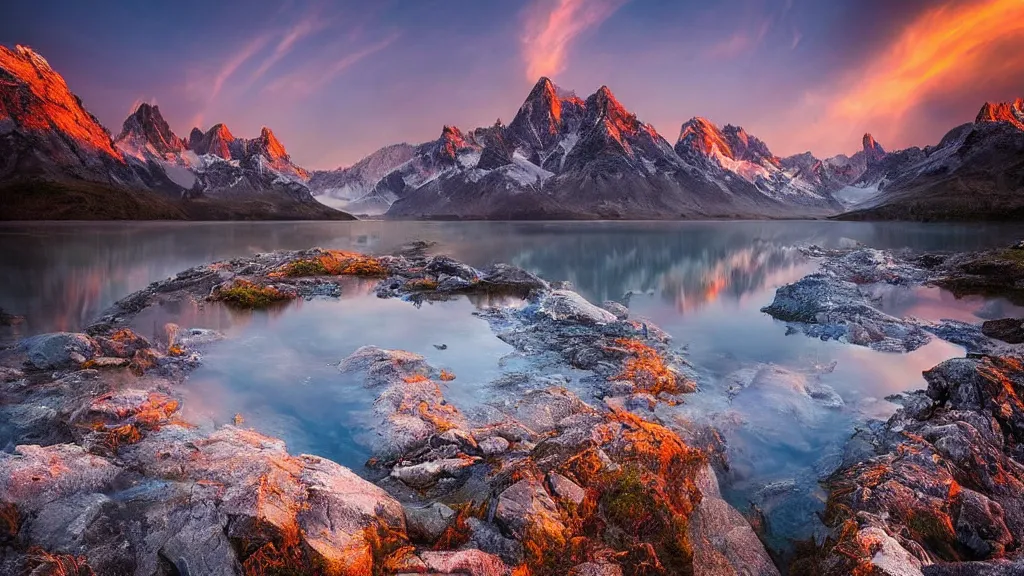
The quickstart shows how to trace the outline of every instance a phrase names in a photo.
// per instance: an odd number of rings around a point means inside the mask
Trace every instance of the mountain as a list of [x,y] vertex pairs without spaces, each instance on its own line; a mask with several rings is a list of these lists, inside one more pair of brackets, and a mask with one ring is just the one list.
[[837,188],[828,184],[837,177],[821,162],[808,153],[798,158],[782,159],[773,154],[765,143],[738,126],[728,125],[721,129],[706,119],[697,117],[683,124],[674,149],[679,156],[688,162],[702,168],[707,176],[725,188],[736,188],[734,179],[738,178],[752,185],[762,194],[794,207],[796,212],[816,209],[822,212],[838,210],[840,206],[831,195]]
[[1024,99],[1006,103],[985,103],[974,122],[959,126],[948,132],[937,145],[920,148],[915,147],[885,155],[869,168],[859,185],[875,187],[879,192],[852,211],[839,217],[846,219],[888,219],[933,221],[944,220],[1017,220],[1024,216]]
[[[241,158],[228,160],[192,152],[187,141],[177,137],[154,105],[142,104],[126,119],[116,140],[86,109],[64,80],[40,55],[25,47],[0,47],[0,198],[3,219],[108,219],[341,218],[351,217],[317,204],[303,183],[306,172],[291,163],[283,147],[268,129],[251,141],[233,139],[225,127],[204,140],[210,150],[226,154],[240,153]],[[219,192],[227,189],[239,192],[232,198]]]
[[106,218],[155,218],[178,219],[187,217],[181,209],[152,191],[167,184],[165,176],[150,173],[145,167],[127,158],[115,147],[108,131],[84,107],[80,99],[71,92],[64,79],[54,71],[43,57],[26,47],[18,46],[12,49],[0,45],[0,203],[3,207],[1,219],[90,218],[94,213]]
[[[365,197],[382,178],[403,164],[411,160],[416,153],[418,147],[405,143],[384,146],[350,167],[323,171],[315,171],[311,174],[308,184],[312,192],[322,202],[343,207],[349,202]],[[374,214],[380,214],[387,210],[388,204]],[[353,209],[354,213],[370,213],[363,210]]]
[[386,188],[395,199],[386,215],[398,218],[587,218],[785,217],[830,214],[839,210],[838,201],[787,175],[780,162],[761,141],[732,126],[723,131],[699,118],[685,124],[675,148],[652,127],[627,110],[605,86],[584,100],[555,86],[548,78],[541,78],[530,92],[511,123],[473,131],[471,139],[448,127],[437,142],[426,145],[445,149],[444,159],[436,158],[420,183],[407,177],[407,166],[383,177],[376,187],[378,199],[390,197],[379,189]]

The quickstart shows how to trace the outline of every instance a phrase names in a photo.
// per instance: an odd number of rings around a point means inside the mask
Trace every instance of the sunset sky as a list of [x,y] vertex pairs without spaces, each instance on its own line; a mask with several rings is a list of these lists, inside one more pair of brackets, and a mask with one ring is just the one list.
[[178,136],[223,121],[236,136],[255,137],[263,124],[272,128],[298,163],[311,168],[331,168],[352,163],[383,145],[402,141],[421,142],[439,137],[443,123],[467,129],[511,119],[536,79],[543,74],[584,97],[606,83],[624,105],[674,143],[681,123],[695,115],[743,126],[781,156],[809,150],[819,156],[855,152],[866,130],[888,149],[936,143],[952,126],[972,120],[984,101],[1024,97],[1024,0],[525,0],[377,0],[369,2],[247,0],[152,2],[39,0],[6,5],[0,27],[0,43],[28,45],[42,54],[113,133],[139,101],[156,102]]

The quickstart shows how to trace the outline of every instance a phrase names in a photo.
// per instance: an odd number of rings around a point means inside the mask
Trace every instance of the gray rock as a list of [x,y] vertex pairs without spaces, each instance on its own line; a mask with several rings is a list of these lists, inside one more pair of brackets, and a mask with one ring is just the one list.
[[696,481],[702,497],[690,518],[688,529],[694,552],[693,562],[695,576],[717,576],[723,574],[748,574],[754,576],[778,576],[779,572],[751,527],[742,515],[722,499],[715,473],[709,466],[705,466],[697,477]]
[[620,566],[610,563],[601,563],[587,562],[573,567],[569,572],[569,576],[622,576],[623,572]]
[[456,513],[450,508],[439,502],[435,502],[425,506],[411,505],[403,505],[405,515],[408,535],[414,541],[429,544],[433,544],[449,526]]
[[510,443],[506,439],[499,436],[495,436],[482,440],[479,444],[480,451],[487,456],[492,456],[504,453],[509,449]]
[[547,291],[550,287],[547,282],[535,275],[522,269],[504,264],[496,264],[484,272],[483,277],[478,283],[483,287],[501,292],[526,293],[534,291]]
[[449,458],[440,460],[429,461],[409,466],[396,466],[390,473],[391,477],[399,480],[411,487],[419,489],[425,489],[435,485],[443,478],[457,478],[465,474],[467,468],[475,464],[476,459],[466,458]]
[[52,369],[64,369],[77,366],[94,357],[97,351],[96,343],[86,334],[61,332],[41,335],[28,338],[22,341],[21,345],[27,355],[28,363],[34,368],[43,370]]
[[447,276],[470,282],[479,279],[480,275],[476,269],[447,256],[441,255],[429,258],[424,268],[424,272],[435,277]]
[[881,351],[910,352],[928,343],[932,338],[915,322],[894,317],[879,310],[872,306],[868,297],[856,284],[822,273],[815,273],[794,283],[779,288],[772,303],[761,310],[777,319],[799,326],[806,335],[824,340],[839,340]]
[[122,470],[109,460],[89,453],[80,446],[69,444],[59,444],[43,447],[32,445],[17,446],[14,454],[0,453],[0,501],[16,502],[23,511],[28,512],[37,510],[47,503],[73,494],[105,491]]
[[982,324],[981,330],[984,335],[1011,344],[1019,344],[1024,343],[1024,319],[1014,318],[1005,318],[1003,319],[993,320],[987,321]]
[[563,419],[576,414],[593,411],[573,393],[563,388],[553,388],[529,392],[516,404],[514,414],[515,418],[536,432],[545,432],[555,429],[556,425]]
[[576,292],[560,290],[550,292],[541,302],[539,312],[557,321],[568,321],[582,323],[599,324],[615,322],[617,319],[615,315],[608,311],[593,305]]
[[971,551],[976,558],[988,558],[1004,556],[1007,546],[1013,545],[1014,539],[1005,523],[1003,510],[1001,506],[987,497],[972,490],[963,489],[959,496],[959,510],[954,519],[957,538],[958,542]]
[[628,318],[629,314],[629,309],[622,304],[614,301],[606,301],[602,303],[602,308],[611,313],[619,320],[624,320]]
[[474,517],[467,518],[467,524],[470,529],[470,538],[469,545],[499,557],[507,564],[513,566],[523,563],[523,550],[522,545],[519,541],[503,536],[497,526]]
[[453,551],[432,551],[422,552],[417,554],[426,567],[427,572],[465,576],[508,576],[512,571],[498,557],[475,549]]
[[563,500],[578,506],[582,503],[586,496],[586,491],[578,485],[564,476],[556,472],[550,472],[547,477],[549,484],[554,495]]
[[495,517],[504,530],[518,539],[522,539],[530,525],[538,524],[548,527],[563,528],[556,504],[548,494],[541,483],[530,479],[523,479],[503,491],[499,496]]

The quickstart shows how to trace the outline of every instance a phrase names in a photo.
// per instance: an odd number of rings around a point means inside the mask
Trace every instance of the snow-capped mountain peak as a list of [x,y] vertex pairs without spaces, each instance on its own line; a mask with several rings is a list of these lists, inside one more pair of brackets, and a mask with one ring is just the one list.
[[137,156],[140,149],[150,146],[155,153],[162,155],[179,153],[187,148],[186,142],[175,135],[161,114],[158,106],[143,102],[123,123],[122,130],[115,139],[115,143],[121,148]]

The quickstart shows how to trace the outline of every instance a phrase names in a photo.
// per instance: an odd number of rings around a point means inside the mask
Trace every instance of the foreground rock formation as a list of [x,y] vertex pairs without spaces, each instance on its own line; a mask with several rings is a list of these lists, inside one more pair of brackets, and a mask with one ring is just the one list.
[[861,432],[853,446],[870,446],[866,453],[849,452],[849,464],[833,475],[825,485],[830,490],[824,521],[836,531],[813,555],[795,562],[794,574],[868,574],[901,575],[1017,574],[1024,570],[1021,548],[1024,531],[1024,454],[1021,449],[1024,432],[1024,366],[1018,355],[948,360],[925,373],[929,389],[904,396],[899,401],[905,406],[882,426]]
[[[779,574],[747,520],[722,499],[706,447],[633,407],[684,401],[696,384],[684,360],[667,346],[667,337],[652,324],[622,318],[522,270],[501,265],[481,271],[442,256],[371,256],[316,250],[262,255],[194,268],[119,301],[85,333],[39,335],[2,352],[0,455],[0,573],[67,574],[534,574]],[[417,300],[500,293],[527,300],[522,307],[490,309],[486,317],[500,337],[541,365],[590,369],[597,402],[586,402],[551,377],[523,375],[515,400],[484,416],[466,415],[445,401],[440,383],[453,376],[406,352],[366,346],[340,362],[339,370],[358,376],[375,394],[377,444],[365,478],[318,456],[289,454],[282,442],[236,424],[203,430],[181,420],[176,391],[221,334],[167,326],[166,338],[154,343],[127,328],[136,315],[154,305],[184,300],[219,301],[238,307],[273,306],[294,298],[337,296],[344,276],[378,278],[378,296]]]
[[[657,326],[613,302],[597,307],[569,289],[508,265],[479,270],[443,256],[423,256],[421,247],[394,255],[374,256],[318,249],[264,254],[192,268],[117,302],[87,332],[38,335],[0,353],[0,574],[306,574],[617,575],[622,574],[777,575],[779,570],[747,519],[722,498],[716,468],[723,464],[719,434],[671,412],[699,388],[700,376]],[[180,419],[179,389],[221,333],[169,326],[156,342],[131,331],[132,319],[152,306],[189,301],[246,308],[273,307],[297,298],[337,297],[350,276],[372,279],[379,297],[419,301],[460,297],[507,296],[517,305],[489,307],[478,313],[525,364],[491,385],[504,390],[503,400],[467,414],[444,398],[444,384],[457,376],[431,365],[420,355],[368,345],[339,360],[337,370],[357,379],[374,395],[372,457],[360,474],[317,456],[290,454],[283,442],[245,427],[244,422],[199,428]],[[926,373],[929,389],[892,398],[904,407],[887,422],[874,422],[853,437],[837,470],[826,480],[825,539],[804,543],[783,558],[791,574],[1013,574],[1020,568],[1024,519],[1024,365],[1013,348],[947,361]],[[875,315],[861,289],[872,284],[935,281],[986,255],[902,256],[855,250],[809,253],[824,256],[820,284],[850,283],[840,291],[784,290],[771,309],[786,311],[793,326],[841,326],[840,340],[902,353],[930,334],[946,337],[951,330]],[[842,406],[842,398],[816,380],[769,365],[730,374],[736,397],[785,404],[787,386],[829,409]],[[569,389],[568,369],[588,374]]]

